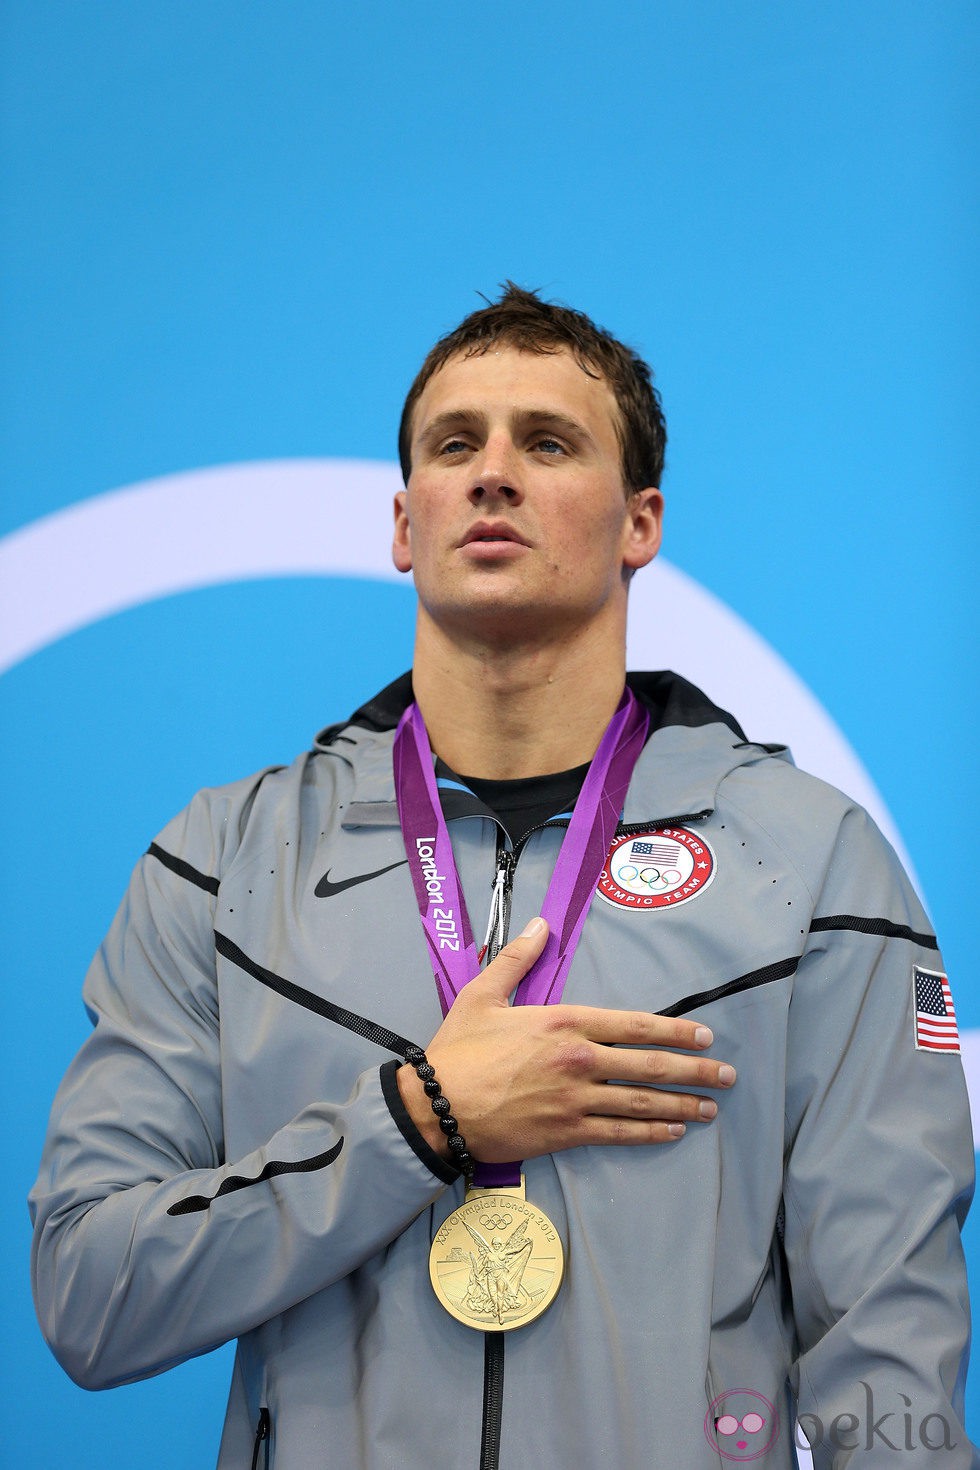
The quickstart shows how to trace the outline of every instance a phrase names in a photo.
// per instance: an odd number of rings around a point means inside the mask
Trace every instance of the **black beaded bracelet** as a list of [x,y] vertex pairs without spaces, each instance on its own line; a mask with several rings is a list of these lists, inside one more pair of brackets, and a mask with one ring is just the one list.
[[438,1118],[441,1130],[446,1136],[446,1143],[451,1153],[452,1161],[467,1179],[471,1178],[475,1167],[475,1161],[467,1150],[465,1139],[458,1131],[458,1122],[452,1114],[450,1101],[443,1095],[433,1068],[422,1049],[413,1045],[406,1048],[404,1055],[407,1062],[413,1066],[430,1101],[432,1109]]

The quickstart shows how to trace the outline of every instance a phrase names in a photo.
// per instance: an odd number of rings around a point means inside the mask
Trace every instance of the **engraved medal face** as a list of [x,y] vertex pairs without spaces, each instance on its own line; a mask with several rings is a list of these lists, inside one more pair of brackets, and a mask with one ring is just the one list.
[[430,1251],[429,1269],[434,1292],[447,1311],[463,1324],[482,1331],[506,1331],[528,1324],[547,1309],[560,1288],[564,1265],[563,1249],[557,1230],[545,1214],[525,1200],[523,1187],[513,1190],[469,1190],[463,1204],[450,1215],[437,1232]]

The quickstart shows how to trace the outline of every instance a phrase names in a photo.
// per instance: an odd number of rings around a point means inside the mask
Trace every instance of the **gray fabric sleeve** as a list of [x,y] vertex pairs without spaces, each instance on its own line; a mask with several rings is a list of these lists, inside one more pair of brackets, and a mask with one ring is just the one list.
[[[955,1445],[938,1458],[956,1469],[980,1464],[962,1426],[963,1388],[969,1339],[969,1306],[959,1231],[972,1193],[974,1164],[968,1103],[960,1057],[915,1049],[914,965],[941,972],[939,952],[908,938],[845,927],[813,933],[794,987],[789,1035],[784,1243],[800,1347],[794,1385],[803,1429],[819,1439],[813,1450],[815,1467],[891,1465],[914,1446],[923,1464],[933,1462],[929,1446]],[[814,916],[870,916],[919,936],[932,928],[895,857],[865,813],[853,808],[845,817]]]

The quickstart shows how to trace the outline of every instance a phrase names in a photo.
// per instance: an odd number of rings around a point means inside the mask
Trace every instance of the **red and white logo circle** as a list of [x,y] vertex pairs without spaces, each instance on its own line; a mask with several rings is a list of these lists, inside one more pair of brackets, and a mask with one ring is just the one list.
[[611,844],[599,882],[597,891],[602,898],[615,906],[640,910],[676,908],[702,893],[711,882],[715,871],[715,859],[706,841],[686,828],[665,827],[618,837]]

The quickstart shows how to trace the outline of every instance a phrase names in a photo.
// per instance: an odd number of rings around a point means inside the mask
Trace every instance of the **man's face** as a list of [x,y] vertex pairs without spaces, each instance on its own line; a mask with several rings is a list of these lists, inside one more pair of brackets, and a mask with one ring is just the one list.
[[393,557],[399,571],[413,570],[423,615],[447,630],[471,631],[480,636],[532,638],[625,614],[627,571],[647,564],[659,547],[662,500],[655,488],[627,497],[622,475],[617,404],[605,380],[588,376],[566,349],[543,356],[506,347],[479,356],[451,358],[428,382],[416,406],[412,434],[412,469],[407,489],[396,497]]

